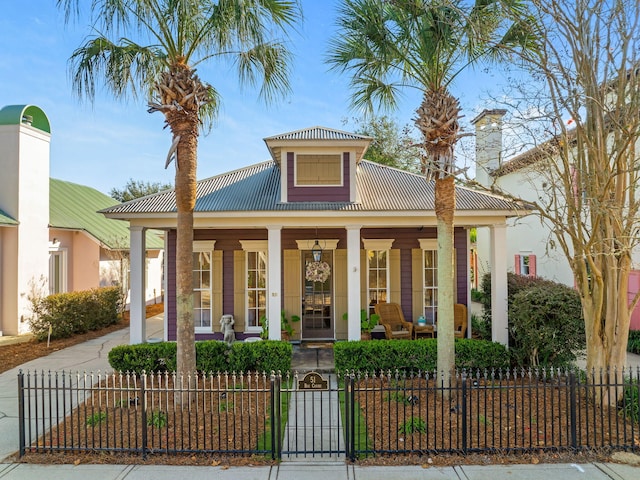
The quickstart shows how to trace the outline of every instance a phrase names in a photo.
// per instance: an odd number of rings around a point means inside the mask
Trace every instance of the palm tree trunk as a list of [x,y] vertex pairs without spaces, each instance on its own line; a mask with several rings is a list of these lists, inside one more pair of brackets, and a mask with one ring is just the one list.
[[196,196],[197,133],[197,122],[187,121],[183,116],[179,125],[171,124],[174,135],[180,135],[177,151],[175,185],[177,212],[176,271],[177,344],[177,373],[191,378],[196,370],[195,337],[193,310],[194,299],[193,294],[193,211],[195,206]]
[[[439,375],[446,385],[453,381],[453,373],[455,365],[454,334],[454,296],[455,286],[454,263],[454,232],[453,223],[455,208],[455,192],[453,175],[440,179],[435,180],[435,204],[437,223],[437,236],[438,240],[437,255],[438,266],[437,271],[438,290],[437,349],[437,367]],[[448,397],[448,390],[443,390],[444,396]]]

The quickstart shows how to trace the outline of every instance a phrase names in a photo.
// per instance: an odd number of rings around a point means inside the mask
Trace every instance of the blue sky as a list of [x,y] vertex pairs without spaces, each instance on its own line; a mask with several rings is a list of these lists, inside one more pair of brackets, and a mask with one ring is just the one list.
[[[86,24],[80,23],[65,26],[62,14],[55,9],[55,0],[0,0],[0,106],[15,104],[34,104],[43,109],[51,121],[51,177],[91,186],[106,193],[113,187],[122,188],[129,178],[153,182],[174,183],[174,166],[164,169],[166,154],[171,142],[170,133],[163,129],[163,117],[160,113],[148,114],[144,100],[121,102],[99,92],[94,105],[82,104],[74,94],[68,76],[67,61],[74,49],[80,46],[88,31]],[[200,137],[198,157],[198,179],[204,178],[269,159],[263,138],[280,133],[316,125],[349,130],[354,124],[343,125],[343,119],[351,119],[358,114],[349,109],[348,77],[329,70],[323,59],[334,29],[338,0],[303,0],[304,22],[298,34],[292,34],[294,61],[291,80],[293,92],[283,101],[267,107],[259,100],[256,90],[239,88],[233,75],[223,69],[199,68],[200,77],[217,88],[222,96],[223,102],[217,125],[208,135]],[[483,108],[482,94],[488,86],[495,88],[499,80],[491,74],[469,70],[451,89],[460,99],[468,122]],[[410,123],[420,99],[418,92],[407,91],[399,110],[391,114],[400,124]]]

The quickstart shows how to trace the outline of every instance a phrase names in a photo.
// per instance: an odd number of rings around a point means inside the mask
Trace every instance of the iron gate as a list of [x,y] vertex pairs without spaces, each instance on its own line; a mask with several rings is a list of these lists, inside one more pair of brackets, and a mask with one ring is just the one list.
[[349,454],[350,436],[351,432],[344,426],[351,424],[348,420],[353,414],[353,403],[347,391],[353,388],[350,380],[342,381],[334,373],[323,376],[315,372],[310,372],[305,374],[296,373],[287,377],[276,376],[274,407],[276,421],[275,436],[278,457],[289,461],[315,459],[321,458],[327,460],[344,460]]

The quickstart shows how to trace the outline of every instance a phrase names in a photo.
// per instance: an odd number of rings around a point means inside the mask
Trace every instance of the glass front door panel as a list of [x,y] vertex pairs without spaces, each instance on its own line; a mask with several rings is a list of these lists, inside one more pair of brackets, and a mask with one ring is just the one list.
[[334,339],[333,316],[333,280],[332,276],[333,270],[333,251],[323,251],[321,261],[325,262],[330,266],[331,272],[324,282],[309,280],[306,279],[306,267],[313,259],[311,251],[302,251],[302,275],[303,287],[302,310],[302,339]]

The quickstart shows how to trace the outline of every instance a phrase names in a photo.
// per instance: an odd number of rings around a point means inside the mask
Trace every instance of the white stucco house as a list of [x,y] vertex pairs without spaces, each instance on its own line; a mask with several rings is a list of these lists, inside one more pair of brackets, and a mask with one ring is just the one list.
[[[526,200],[537,201],[544,193],[544,182],[549,181],[539,170],[537,159],[540,155],[540,148],[533,148],[503,162],[502,127],[506,109],[484,110],[472,121],[476,130],[476,181],[487,187],[494,185],[500,190]],[[514,217],[507,220],[506,244],[505,255],[509,271],[526,276],[538,276],[574,287],[575,283],[573,273],[563,252],[559,248],[554,248],[554,237],[549,226],[543,223],[538,215],[534,213],[526,216]],[[484,228],[478,228],[477,235],[478,267],[480,276],[489,270],[490,249],[489,232]],[[628,295],[631,299],[640,289],[640,250],[636,249],[632,254],[633,264],[637,267],[630,274]],[[640,330],[640,305],[634,311],[631,318],[631,329]]]
[[[77,291],[126,282],[128,278],[128,261],[129,229],[125,223],[105,218],[98,210],[112,206],[118,202],[93,188],[50,178],[50,150],[51,128],[47,116],[39,107],[31,105],[13,105],[0,108],[0,219],[0,335],[15,335],[28,332],[30,309],[27,296],[35,289],[41,294]],[[149,231],[144,263],[148,286],[144,294],[145,301],[160,300],[162,295],[163,241],[158,232]]]

